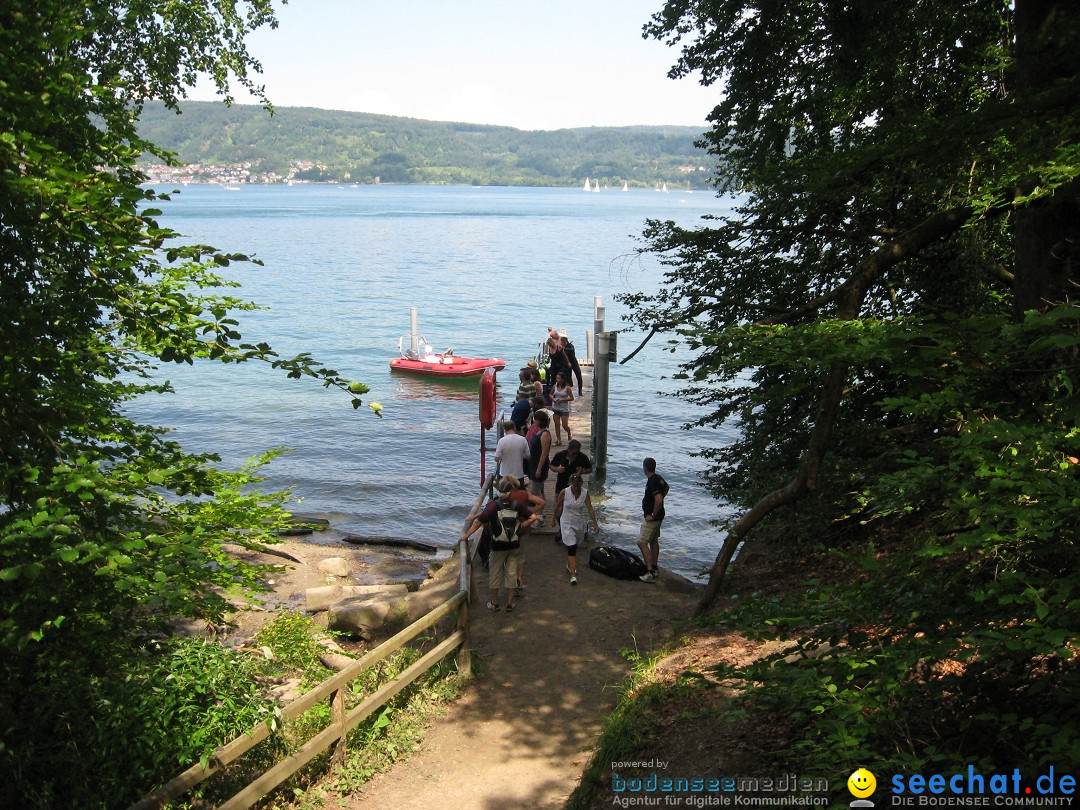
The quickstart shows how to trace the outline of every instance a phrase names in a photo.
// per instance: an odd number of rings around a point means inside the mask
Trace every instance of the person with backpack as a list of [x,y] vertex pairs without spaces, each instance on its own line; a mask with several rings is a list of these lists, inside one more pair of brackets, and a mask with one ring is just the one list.
[[[489,611],[500,611],[499,590],[504,587],[507,591],[506,612],[513,611],[516,588],[522,529],[531,526],[537,518],[525,507],[516,502],[511,496],[513,485],[509,479],[504,479],[498,483],[499,497],[488,502],[484,509],[476,516],[467,532],[460,539],[458,544],[464,544],[472,534],[483,527],[490,535],[488,566],[490,598],[486,606]],[[463,550],[467,549],[467,545],[460,545]]]
[[647,478],[645,492],[642,502],[644,517],[639,536],[638,545],[648,570],[638,578],[643,582],[652,583],[658,578],[658,564],[660,529],[665,515],[664,501],[670,486],[656,471],[656,460],[648,456],[643,462],[643,470]]
[[570,575],[570,585],[577,585],[576,569],[578,564],[576,555],[579,544],[584,541],[587,528],[585,514],[586,509],[592,520],[594,533],[599,534],[600,529],[588,490],[583,485],[583,479],[581,473],[575,473],[570,476],[570,486],[559,493],[556,503],[552,520],[553,527],[557,522],[561,529],[562,541],[567,553],[567,570]]
[[[512,476],[508,478],[512,488],[509,496],[520,505],[528,509],[530,513],[536,516],[537,521],[542,521],[542,515],[546,502],[542,496],[529,493],[523,480],[518,480]],[[524,573],[525,550],[523,546],[520,552],[517,568],[517,591],[516,596],[520,597],[524,595],[523,577]],[[531,527],[523,526],[519,534],[522,538],[531,533]]]

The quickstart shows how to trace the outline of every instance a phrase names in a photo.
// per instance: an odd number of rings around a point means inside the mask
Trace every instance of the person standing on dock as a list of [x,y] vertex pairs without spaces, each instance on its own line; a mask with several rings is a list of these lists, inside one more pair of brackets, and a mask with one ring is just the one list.
[[653,583],[658,575],[658,563],[660,530],[665,514],[664,500],[669,490],[669,485],[656,471],[656,460],[648,456],[643,462],[643,470],[647,479],[642,505],[644,517],[639,536],[638,545],[648,571],[639,578],[642,582]]
[[549,357],[549,379],[553,379],[554,375],[561,371],[565,372],[567,381],[571,381],[571,373],[576,380],[578,392],[578,396],[582,396],[583,378],[579,362],[576,356],[576,351],[572,343],[568,338],[565,330],[556,331],[554,328],[548,327],[549,336],[546,346]]
[[506,612],[514,611],[514,599],[517,588],[517,567],[520,554],[521,532],[537,521],[537,516],[530,513],[529,509],[517,503],[510,494],[513,489],[511,479],[502,479],[498,485],[499,497],[490,501],[473,521],[469,529],[459,540],[459,547],[464,549],[466,540],[479,529],[486,526],[491,535],[489,562],[489,578],[490,598],[486,606],[489,611],[499,611],[499,591],[502,587],[507,591]]
[[[574,439],[569,442],[567,448],[555,454],[550,463],[550,470],[557,473],[555,484],[555,497],[568,486],[570,478],[574,473],[584,475],[592,472],[592,464],[590,460],[581,450],[581,441]],[[561,532],[556,525],[556,532],[555,543],[561,542]]]
[[534,417],[536,430],[529,443],[530,454],[529,461],[529,491],[535,495],[543,495],[544,484],[547,480],[550,462],[551,435],[548,426],[549,422],[546,410],[536,411]]
[[514,405],[511,411],[510,419],[514,424],[519,435],[525,437],[528,427],[528,423],[532,413],[531,398],[517,401]]
[[527,367],[519,370],[519,383],[515,397],[515,403],[525,400],[529,400],[536,395],[536,389],[532,375],[532,370]]
[[552,525],[558,524],[561,529],[562,541],[567,553],[567,570],[570,575],[570,585],[576,585],[577,551],[580,544],[584,542],[587,528],[585,514],[586,509],[593,523],[594,533],[598,534],[600,530],[588,490],[583,485],[581,473],[575,473],[570,476],[570,486],[559,493],[556,503],[552,520]]
[[[523,506],[536,516],[536,520],[542,522],[542,515],[546,502],[542,496],[529,493],[523,479],[519,480],[511,476],[507,478],[511,485],[510,496],[519,506]],[[523,546],[520,551],[517,566],[516,581],[517,589],[516,595],[520,597],[524,595],[523,579],[524,575],[525,547]],[[531,527],[523,527],[521,531],[522,539],[531,533]]]
[[556,377],[555,382],[551,390],[552,408],[554,415],[554,425],[556,436],[556,446],[562,445],[562,432],[565,431],[568,441],[573,438],[569,425],[569,418],[571,410],[571,403],[574,399],[573,391],[568,379],[568,375],[563,372],[559,372]]
[[[563,335],[561,339],[561,348],[564,355],[577,384],[578,397],[582,396],[583,382],[582,374],[579,362],[576,356],[576,350],[572,343]],[[569,374],[567,379],[570,380]]]
[[530,455],[529,445],[524,436],[518,434],[514,421],[504,421],[503,426],[504,434],[497,443],[494,457],[499,466],[500,475],[504,477],[511,476],[519,480],[524,478],[526,461]]
[[536,414],[543,411],[547,416],[549,426],[554,418],[553,412],[548,408],[544,396],[535,396],[530,402],[530,406],[531,410],[529,420],[529,427],[525,438],[531,443],[533,438],[540,428],[536,421]]

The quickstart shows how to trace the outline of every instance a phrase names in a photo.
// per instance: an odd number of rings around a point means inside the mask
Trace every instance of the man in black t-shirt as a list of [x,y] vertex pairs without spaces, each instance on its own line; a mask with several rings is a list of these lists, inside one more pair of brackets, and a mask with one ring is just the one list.
[[642,505],[644,517],[639,536],[638,545],[648,570],[640,579],[644,582],[653,583],[658,575],[658,564],[660,529],[665,514],[664,501],[669,489],[667,482],[657,473],[655,459],[648,457],[643,460],[643,469],[647,479]]
[[[557,473],[555,485],[555,498],[557,499],[560,492],[569,485],[569,480],[573,474],[589,474],[592,470],[592,464],[588,457],[581,452],[581,441],[574,439],[569,441],[566,449],[555,454],[550,463],[549,469]],[[555,543],[562,543],[561,527],[556,523]]]
[[570,478],[575,472],[584,475],[592,472],[592,465],[590,459],[581,452],[581,442],[576,439],[571,439],[568,444],[566,449],[555,454],[550,463],[549,469],[557,473],[555,488],[555,495],[567,487]]

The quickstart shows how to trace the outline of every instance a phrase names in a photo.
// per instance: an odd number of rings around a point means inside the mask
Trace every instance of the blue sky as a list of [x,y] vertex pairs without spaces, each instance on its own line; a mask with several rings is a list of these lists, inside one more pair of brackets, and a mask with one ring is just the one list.
[[[256,32],[249,44],[252,54],[264,64],[263,83],[276,106],[304,106],[388,114],[437,120],[506,125],[524,129],[653,124],[706,126],[705,117],[718,100],[718,88],[702,88],[694,76],[675,81],[665,76],[678,52],[640,34],[643,24],[663,6],[661,0],[397,0],[293,0],[279,10],[279,29]],[[191,98],[214,98],[208,91],[196,90]]]

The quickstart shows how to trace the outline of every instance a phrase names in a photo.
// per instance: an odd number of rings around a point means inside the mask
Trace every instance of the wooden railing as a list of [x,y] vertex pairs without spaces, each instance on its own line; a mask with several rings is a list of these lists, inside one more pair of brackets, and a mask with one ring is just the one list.
[[[471,676],[471,653],[469,645],[469,595],[476,589],[471,579],[471,557],[475,550],[475,542],[471,551],[466,543],[457,549],[459,564],[459,588],[453,596],[404,629],[282,709],[280,715],[283,722],[297,718],[321,701],[329,700],[331,711],[330,724],[221,805],[217,810],[236,810],[249,807],[287,779],[318,755],[336,743],[334,758],[338,764],[344,762],[345,740],[348,732],[384,706],[396,695],[456,649],[460,648],[456,661],[459,672],[466,677]],[[347,712],[345,707],[346,691],[350,682],[401,648],[408,642],[456,610],[456,630],[415,662]],[[261,723],[215,751],[206,765],[194,765],[132,806],[129,810],[152,810],[180,797],[270,736],[271,731],[268,723]],[[488,475],[470,513],[477,512],[491,489],[493,477]]]

